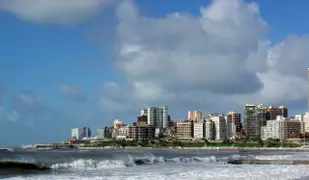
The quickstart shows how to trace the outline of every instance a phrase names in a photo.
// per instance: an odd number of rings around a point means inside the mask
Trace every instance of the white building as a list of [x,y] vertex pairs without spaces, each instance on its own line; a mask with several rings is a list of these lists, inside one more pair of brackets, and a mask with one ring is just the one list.
[[84,137],[84,129],[82,128],[74,128],[73,127],[72,132],[71,136],[73,140],[75,138],[77,140],[82,140]]
[[82,128],[73,128],[71,131],[71,138],[73,139],[75,138],[77,140],[81,140],[85,137],[91,137],[91,132],[90,128],[84,127]]
[[226,121],[223,114],[209,114],[208,118],[212,120],[214,122],[215,130],[214,128],[215,134],[214,132],[215,136],[215,140],[223,140],[225,139],[227,135],[226,130],[227,129],[226,126]]
[[193,138],[196,139],[202,139],[204,135],[204,129],[203,125],[204,126],[203,122],[194,122],[193,125]]
[[295,134],[299,134],[301,131],[301,121],[288,119],[281,116],[278,116],[276,120],[267,121],[266,126],[263,126],[261,129],[261,139],[264,140],[268,139],[268,138],[284,140],[282,139],[288,139],[290,135]]

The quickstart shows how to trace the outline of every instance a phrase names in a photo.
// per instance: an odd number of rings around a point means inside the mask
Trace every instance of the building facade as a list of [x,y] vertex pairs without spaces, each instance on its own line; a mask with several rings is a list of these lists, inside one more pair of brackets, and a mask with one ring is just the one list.
[[288,109],[286,107],[282,106],[277,107],[271,106],[270,105],[267,109],[266,116],[266,120],[275,120],[277,117],[278,116],[286,117],[287,119],[288,115]]
[[204,137],[204,123],[202,122],[196,121],[198,122],[193,122],[193,138],[196,139],[203,139]]
[[192,130],[193,132],[193,125],[192,121],[184,121],[180,122],[176,122],[176,137],[179,139],[192,139],[193,134]]
[[227,137],[230,138],[235,137],[237,133],[237,132],[241,132],[242,128],[241,121],[241,113],[233,112],[229,112],[226,117],[227,131]]
[[141,110],[141,115],[143,115],[147,116],[147,125],[150,125],[154,127],[155,128],[160,128],[164,129],[169,127],[170,126],[169,117],[168,107],[166,106],[162,106],[160,107],[150,107],[147,109],[145,109]]
[[207,118],[205,120],[204,126],[205,124],[204,130],[205,128],[204,133],[204,138],[208,140],[215,140],[215,124],[211,119]]
[[282,116],[278,116],[276,120],[267,121],[267,124],[261,128],[261,139],[264,140],[268,139],[268,138],[284,140],[289,138],[292,134],[293,135],[301,133],[301,121],[288,119]]
[[215,140],[219,141],[223,140],[227,137],[226,126],[226,121],[224,117],[224,114],[209,114],[208,117],[210,119],[214,122],[214,132]]
[[263,104],[253,105],[247,104],[244,109],[244,130],[245,134],[248,138],[257,139],[261,138],[261,126],[262,128],[265,124],[266,126],[266,108]]
[[86,137],[91,137],[91,132],[90,128],[84,127],[82,128],[73,128],[71,131],[71,138],[73,139],[77,139],[75,140],[79,141]]
[[203,118],[202,116],[202,112],[198,111],[188,111],[188,120],[189,120],[197,122],[201,122]]

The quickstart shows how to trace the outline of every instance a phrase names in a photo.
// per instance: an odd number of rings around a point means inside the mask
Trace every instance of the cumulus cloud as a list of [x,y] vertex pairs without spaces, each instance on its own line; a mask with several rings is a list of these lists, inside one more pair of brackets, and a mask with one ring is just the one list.
[[[201,7],[199,16],[192,15],[179,12],[169,14],[165,17],[146,17],[142,15],[136,5],[131,1],[125,1],[118,6],[116,13],[120,23],[117,28],[118,54],[116,62],[117,67],[121,70],[128,82],[127,87],[114,86],[111,95],[104,95],[104,101],[106,105],[116,103],[115,108],[120,107],[124,110],[126,105],[132,108],[132,104],[154,104],[158,102],[171,104],[184,109],[193,107],[209,109],[232,110],[236,107],[240,107],[247,103],[254,103],[277,104],[288,101],[297,101],[305,98],[307,89],[306,81],[309,54],[306,48],[309,42],[308,37],[289,36],[281,42],[272,46],[271,42],[267,39],[268,25],[261,17],[258,5],[254,3],[247,3],[242,0],[215,0],[207,7]],[[117,93],[117,100],[108,96],[116,96]]]
[[102,9],[103,8],[118,1],[116,0],[51,0],[53,1],[47,0],[0,0],[0,10],[10,13],[22,20],[24,20],[39,23],[48,23],[53,24],[68,25],[77,23],[82,22],[91,18],[99,14]]
[[61,95],[66,98],[71,100],[81,102],[85,102],[87,100],[86,96],[80,88],[67,84],[62,83],[62,84],[59,85],[58,90]]

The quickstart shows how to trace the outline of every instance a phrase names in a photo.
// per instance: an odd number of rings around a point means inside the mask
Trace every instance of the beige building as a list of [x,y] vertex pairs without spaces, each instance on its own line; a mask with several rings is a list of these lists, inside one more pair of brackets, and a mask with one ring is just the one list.
[[181,122],[177,122],[176,125],[176,137],[179,139],[192,139],[193,131],[192,133],[193,128],[193,124],[192,121],[183,121]]
[[194,121],[198,122],[196,121],[201,122],[202,122],[202,118],[203,120],[202,116],[202,112],[198,111],[188,111],[188,120]]
[[203,139],[204,133],[204,123],[202,122],[194,122],[193,125],[193,138],[196,139]]
[[285,140],[283,139],[288,139],[290,135],[295,134],[299,134],[301,131],[301,124],[302,122],[297,120],[293,120],[280,116],[278,116],[276,120],[268,121],[267,122],[266,126],[263,126],[261,129],[261,139],[265,140],[269,138],[276,139]]

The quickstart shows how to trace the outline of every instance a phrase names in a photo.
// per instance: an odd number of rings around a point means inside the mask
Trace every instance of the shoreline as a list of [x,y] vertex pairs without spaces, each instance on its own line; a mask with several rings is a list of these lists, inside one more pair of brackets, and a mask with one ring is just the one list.
[[309,148],[280,148],[282,147],[276,148],[267,148],[241,147],[191,147],[178,148],[168,147],[161,148],[143,147],[130,147],[120,148],[114,147],[116,148],[95,147],[79,147],[76,149],[81,150],[100,150],[104,151],[113,150],[133,150],[131,151],[138,150],[142,150],[161,151],[235,151],[239,152],[256,151],[280,151],[299,152],[309,152]]

